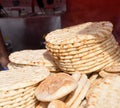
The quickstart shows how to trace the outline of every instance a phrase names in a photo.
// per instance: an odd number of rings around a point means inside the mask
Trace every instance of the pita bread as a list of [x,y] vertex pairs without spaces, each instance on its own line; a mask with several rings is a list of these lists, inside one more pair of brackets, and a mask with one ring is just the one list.
[[76,81],[80,81],[78,80],[80,79],[82,74],[79,72],[74,72],[73,74],[72,72],[72,76]]
[[104,77],[113,76],[120,75],[120,73],[118,72],[113,73],[112,71],[112,73],[103,71],[100,71],[99,74],[100,76],[104,78]]
[[78,108],[78,107],[81,103],[82,101],[85,97],[90,87],[90,81],[88,79],[87,81],[81,92],[79,94],[77,98],[71,106],[70,108]]
[[32,67],[34,66],[30,65],[18,64],[10,62],[7,64],[8,69],[11,70],[20,69],[26,67]]
[[47,102],[57,99],[59,99],[65,96],[74,90],[77,86],[77,82],[73,77],[68,74],[64,73],[55,73],[57,74],[53,74],[49,76],[43,81],[42,81],[35,91],[35,94],[38,100]]
[[81,60],[85,58],[85,59],[88,58],[95,56],[93,55],[98,55],[98,54],[103,52],[107,52],[107,49],[109,52],[110,48],[112,50],[114,50],[118,48],[118,45],[109,45],[105,47],[99,47],[95,49],[91,50],[86,51],[88,52],[81,53],[79,51],[76,51],[80,53],[73,54],[71,55],[68,54],[67,56],[58,56],[60,55],[56,56],[53,55],[55,59],[60,60],[73,59],[80,58]]
[[[25,67],[40,67],[35,65],[35,66],[32,65],[25,65],[25,64],[16,64],[16,63],[9,62],[7,66],[9,70],[15,70],[15,69],[20,69]],[[45,66],[50,72],[59,72],[61,70],[57,66]],[[41,67],[41,66],[40,66]]]
[[54,100],[49,103],[47,108],[71,108],[69,107],[62,101],[58,100]]
[[88,45],[98,44],[106,40],[107,38],[98,40],[93,39],[89,40],[85,40],[78,42],[68,44],[60,45],[55,44],[57,45],[46,42],[46,48],[52,52],[55,52],[53,51],[58,52],[57,50],[61,50],[61,52],[65,52],[65,50],[69,51],[71,51],[67,49],[72,49],[73,47],[73,49],[77,47],[84,46],[88,46],[86,45],[90,46]]
[[10,90],[17,89],[33,85],[38,83],[47,77],[50,73],[45,67],[26,67],[28,68],[23,68],[16,70],[18,69],[13,70],[9,71],[11,70],[3,71],[0,72],[0,76],[2,79],[0,81],[0,91],[5,91]]
[[103,47],[110,46],[108,45],[114,44],[118,44],[114,38],[114,37],[111,33],[111,36],[105,40],[99,43],[95,43],[80,45],[78,46],[73,48],[61,49],[58,50],[58,49],[49,48],[49,49],[52,54],[54,54],[58,55],[56,54],[61,55],[68,55],[72,52],[79,51],[80,52],[84,52],[95,49],[95,48],[100,47],[100,48]]
[[30,101],[28,102],[23,104],[19,106],[15,106],[18,108],[20,107],[25,108],[36,108],[36,103],[38,103],[38,101],[34,102]]
[[115,52],[115,54],[110,56],[109,54],[108,57],[104,57],[103,55],[103,59],[102,57],[101,62],[99,59],[95,59],[100,62],[97,62],[93,65],[89,65],[84,67],[80,67],[80,64],[79,67],[75,68],[74,67],[70,68],[69,66],[69,68],[65,68],[64,66],[59,65],[59,66],[61,70],[71,72],[78,71],[83,73],[87,73],[97,71],[106,66],[106,65],[114,62],[114,60],[116,60],[120,57],[118,56],[120,51],[119,50]]
[[[20,99],[22,97],[29,95],[31,93],[35,94],[34,93],[36,87],[32,86],[30,89],[26,89],[23,91],[20,92],[22,93],[18,92],[17,94],[12,94],[14,95],[9,96],[12,91],[8,91],[8,93],[4,92],[4,93],[5,94],[1,93],[2,94],[0,98],[0,102],[1,104],[5,102],[9,102],[15,100],[19,98]],[[28,86],[28,88],[29,88],[29,87]],[[20,90],[19,89],[19,91],[20,91]],[[13,91],[13,93],[14,93],[14,92]],[[8,96],[8,94],[9,94],[9,95]]]
[[87,58],[83,57],[86,59],[80,58],[79,57],[77,61],[77,59],[73,59],[69,60],[71,59],[67,60],[58,60],[60,61],[56,60],[56,64],[59,66],[64,66],[62,67],[70,66],[74,66],[72,67],[76,66],[74,67],[83,66],[84,66],[88,64],[91,65],[89,64],[94,64],[97,60],[98,62],[102,60],[100,59],[107,58],[111,57],[115,55],[115,53],[119,51],[119,49],[112,49],[112,48],[108,50],[104,52],[104,51],[96,55],[92,54],[91,54],[88,56],[86,56],[90,58]]
[[33,92],[32,92],[27,95],[25,95],[21,97],[17,98],[13,100],[2,102],[0,102],[0,106],[11,105],[15,107],[16,106],[17,106],[21,105],[30,101],[34,102],[37,101]]
[[78,82],[78,86],[73,92],[69,94],[65,101],[66,105],[71,106],[74,102],[78,96],[80,92],[81,92],[85,85],[87,81],[87,76],[84,74],[83,74]]
[[119,108],[120,104],[119,102],[120,98],[120,83],[119,85],[120,81],[120,76],[114,76],[116,77],[112,76],[114,77],[107,77],[103,79],[100,83],[96,85],[92,91],[90,92],[89,97],[87,100],[87,103],[85,107],[88,108],[102,108],[100,107],[105,108]]
[[81,25],[80,24],[78,28],[80,28],[75,30],[73,29],[75,28],[69,29],[62,29],[56,30],[52,32],[49,33],[45,38],[46,42],[48,42],[54,44],[67,44],[71,43],[80,42],[82,40],[98,39],[98,40],[102,38],[106,38],[106,35],[107,37],[110,33],[111,34],[113,26],[112,23],[105,21],[107,22],[91,22],[85,23]]
[[109,72],[116,73],[120,72],[120,64],[113,64],[113,65],[105,67],[104,70],[104,71]]
[[14,63],[19,64],[33,65],[42,66],[56,66],[54,62],[54,60],[52,56],[50,54],[46,49],[42,49],[40,50],[23,50],[14,52],[9,55],[9,60]]
[[37,102],[36,100],[30,99],[28,97],[27,101],[20,101],[22,102],[12,104],[1,106],[0,107],[5,108],[20,108],[18,107],[23,108],[35,108],[35,106]]
[[[95,80],[94,82],[91,83],[90,87],[86,95],[86,99],[88,99],[93,89],[95,88],[97,85],[99,85],[99,83],[101,83],[103,79],[103,78],[100,77]],[[86,101],[87,101],[87,100]]]
[[92,50],[88,52],[77,54],[79,55],[75,55],[69,56],[70,55],[62,57],[58,56],[57,58],[55,57],[54,56],[55,60],[56,63],[56,61],[62,63],[62,62],[65,63],[70,63],[68,62],[72,63],[73,61],[73,63],[85,61],[87,60],[85,59],[89,60],[87,59],[91,60],[95,58],[97,57],[95,56],[102,56],[99,54],[102,54],[107,55],[105,54],[109,55],[112,51],[115,52],[116,50],[120,50],[118,46],[114,45],[109,45],[111,46],[106,47],[102,49],[102,48],[98,50]]
[[5,98],[9,98],[13,97],[13,98],[21,94],[23,94],[23,93],[32,89],[35,89],[38,84],[36,84],[31,86],[30,86],[18,89],[16,89],[8,91],[1,91],[0,93],[1,97],[0,95],[0,100],[3,100]]
[[97,73],[92,73],[92,74],[89,79],[92,84],[98,77],[98,73],[96,72]]

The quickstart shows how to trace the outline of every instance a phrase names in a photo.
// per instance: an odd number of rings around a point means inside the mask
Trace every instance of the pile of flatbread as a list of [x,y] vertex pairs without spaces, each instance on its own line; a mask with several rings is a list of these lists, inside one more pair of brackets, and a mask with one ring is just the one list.
[[81,73],[91,73],[99,70],[106,66],[107,64],[111,65],[114,62],[119,62],[120,60],[120,49],[112,33],[113,27],[112,23],[111,23],[107,21],[102,21],[104,22],[90,22],[82,24],[67,28],[56,30],[52,32],[51,32],[45,37],[46,43],[46,47],[49,51],[53,57],[57,65],[62,71],[71,73],[77,71],[78,71]]
[[49,33],[45,38],[46,42],[46,49],[31,50],[27,50],[17,51],[10,54],[9,58],[10,62],[8,65],[9,70],[0,72],[0,108],[119,108],[120,104],[119,105],[120,97],[120,84],[119,86],[120,80],[120,49],[118,43],[115,39],[112,33],[113,27],[112,23],[107,21],[100,22],[90,22],[70,27],[53,31]]
[[59,72],[60,68],[59,70],[58,65],[57,67],[53,58],[50,54],[46,49],[41,49],[39,50],[23,50],[14,52],[9,55],[10,64],[9,62],[8,67],[8,69],[11,69],[9,70],[14,69],[28,67],[39,66],[37,67],[41,66],[45,66],[50,72]]
[[[115,64],[105,68],[104,71],[105,71],[112,74],[114,73],[117,75],[109,75],[109,74],[104,77],[99,75],[98,73],[94,73],[89,77],[85,74],[80,74],[79,72],[75,72],[71,75],[70,76],[66,73],[59,73],[53,74],[48,77],[43,81],[41,82],[35,91],[36,98],[39,100],[39,103],[36,108],[119,108],[120,106],[120,102],[119,104],[120,98],[120,64]],[[66,76],[67,75],[67,77],[62,77],[65,76]],[[69,77],[68,79],[65,78]],[[77,88],[76,86],[77,83]]]
[[87,76],[88,75],[82,74],[78,73],[80,72],[75,72],[74,74],[70,75],[66,73],[59,73],[53,74],[49,76],[43,81],[41,82],[35,91],[35,94],[37,98],[39,101],[39,103],[36,108],[77,108],[81,106],[81,104],[85,97],[90,87],[91,83]]
[[38,101],[35,96],[35,90],[39,83],[47,77],[50,73],[46,67],[40,67],[42,68],[37,67],[33,67],[25,68],[24,66],[24,68],[12,70],[1,71],[0,74],[0,108],[35,108]]

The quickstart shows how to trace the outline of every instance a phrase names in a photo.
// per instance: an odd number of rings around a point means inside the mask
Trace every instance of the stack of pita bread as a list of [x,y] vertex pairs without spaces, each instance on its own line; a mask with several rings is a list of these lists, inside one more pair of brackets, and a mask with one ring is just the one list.
[[108,64],[112,64],[114,62],[119,62],[120,60],[120,49],[112,33],[113,27],[112,23],[105,21],[101,22],[90,22],[82,24],[67,28],[56,30],[52,32],[51,32],[45,37],[46,43],[46,47],[50,52],[53,57],[54,58],[57,65],[62,71],[71,73],[77,71],[78,71],[81,73],[89,73],[94,72],[99,70]]
[[40,102],[36,108],[78,108],[81,104],[85,97],[90,86],[90,81],[87,76],[88,75],[82,74],[78,73],[80,72],[75,72],[72,76],[66,73],[59,73],[53,74],[49,76],[43,81],[41,82],[35,91],[35,94],[37,98]]
[[[58,30],[51,32],[45,37],[46,43],[46,49],[34,50],[24,50],[11,53],[9,57],[10,62],[8,65],[9,70],[0,72],[0,108],[102,108],[112,108],[111,105],[114,108],[119,108],[120,86],[119,87],[120,78],[119,74],[120,70],[119,68],[120,64],[120,50],[118,44],[115,39],[112,33],[113,27],[112,23],[105,21],[100,22],[90,22],[78,25],[71,27]],[[110,99],[108,98],[110,94]]]
[[118,64],[113,64],[109,66],[107,66],[99,72],[99,75],[104,78],[104,77],[113,76],[120,75],[120,63],[116,63]]
[[0,108],[35,108],[36,105],[38,101],[35,96],[35,90],[39,83],[43,80],[48,76],[49,76],[50,72],[44,67],[39,68],[37,67],[29,67],[25,68],[17,69],[13,70],[1,71],[0,74],[0,104]]
[[29,66],[27,67],[40,66],[44,66],[51,72],[58,72],[59,70],[59,69],[56,65],[53,58],[50,54],[46,49],[42,49],[38,50],[26,50],[18,51],[14,52],[9,55],[9,60],[12,61],[8,64],[8,68],[11,70],[12,69],[23,68]]

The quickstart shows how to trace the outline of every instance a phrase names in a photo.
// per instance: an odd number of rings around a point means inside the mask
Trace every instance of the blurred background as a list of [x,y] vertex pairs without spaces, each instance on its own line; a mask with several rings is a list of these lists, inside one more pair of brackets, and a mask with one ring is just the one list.
[[109,0],[0,0],[0,26],[5,42],[7,48],[10,53],[14,51],[16,51],[24,49],[34,49],[43,48],[45,47],[45,43],[44,38],[46,34],[56,29],[62,28],[90,21],[110,21],[114,24],[114,28],[113,33],[120,44],[120,0],[113,0],[115,1]]

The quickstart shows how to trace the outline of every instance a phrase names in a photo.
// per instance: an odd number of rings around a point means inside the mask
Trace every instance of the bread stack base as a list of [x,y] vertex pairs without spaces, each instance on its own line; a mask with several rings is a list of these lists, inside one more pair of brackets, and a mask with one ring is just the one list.
[[31,67],[18,70],[20,69],[13,70],[1,71],[0,74],[1,79],[0,82],[0,108],[35,108],[38,101],[35,96],[35,90],[39,83],[49,75],[50,73],[45,67],[37,68],[38,67],[30,68]]

